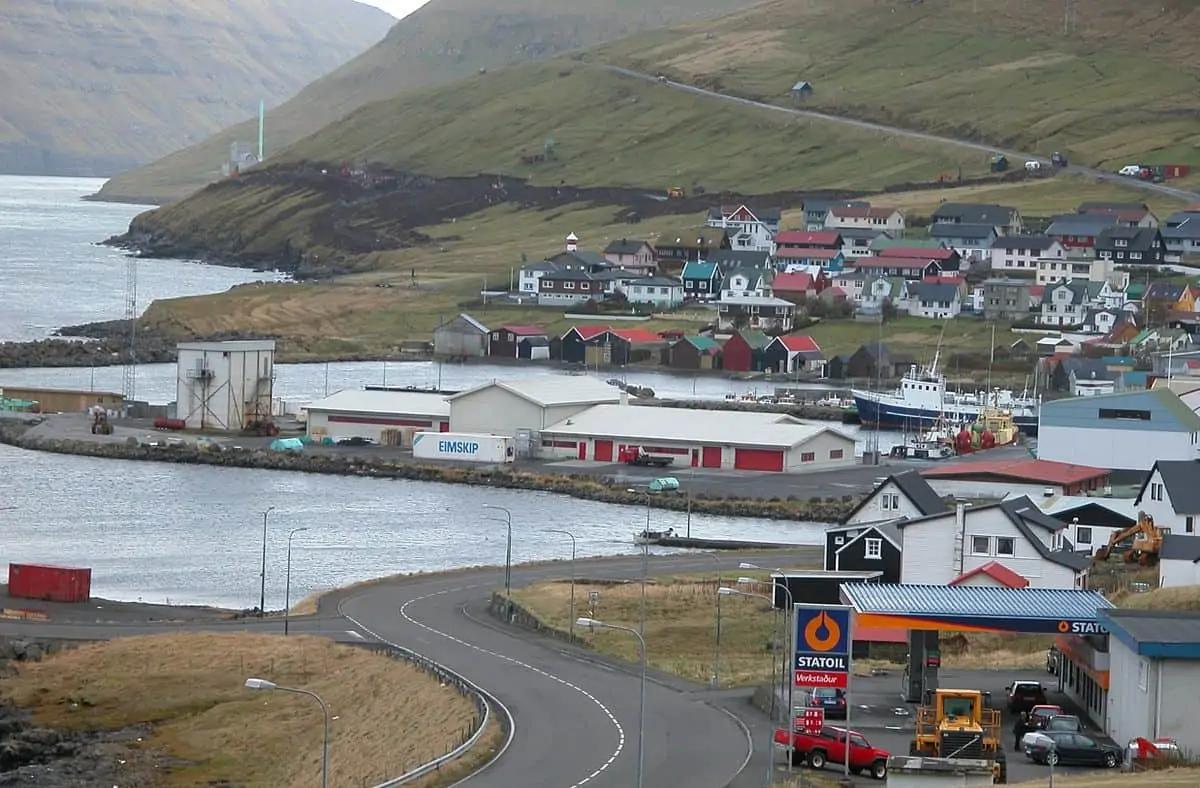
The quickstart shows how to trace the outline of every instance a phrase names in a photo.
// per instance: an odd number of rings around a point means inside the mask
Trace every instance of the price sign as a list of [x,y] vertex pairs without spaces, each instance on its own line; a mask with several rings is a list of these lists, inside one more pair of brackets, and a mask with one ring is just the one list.
[[817,707],[804,709],[800,714],[795,717],[795,729],[799,732],[812,735],[819,734],[820,730],[824,727],[825,717],[823,708]]

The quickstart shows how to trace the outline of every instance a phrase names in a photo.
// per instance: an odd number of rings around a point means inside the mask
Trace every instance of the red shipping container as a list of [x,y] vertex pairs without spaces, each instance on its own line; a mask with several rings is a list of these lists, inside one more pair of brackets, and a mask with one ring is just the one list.
[[1188,177],[1190,171],[1190,165],[1184,164],[1168,164],[1163,166],[1164,178],[1169,179]]
[[20,564],[10,563],[8,578],[8,593],[10,597],[58,602],[75,603],[88,601],[90,597],[91,568],[84,568],[31,564]]

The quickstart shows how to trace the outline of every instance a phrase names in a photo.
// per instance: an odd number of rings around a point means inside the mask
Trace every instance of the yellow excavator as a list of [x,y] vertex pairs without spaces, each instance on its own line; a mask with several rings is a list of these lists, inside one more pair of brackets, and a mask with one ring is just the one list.
[[993,761],[993,784],[1007,784],[1006,754],[1003,748],[1000,710],[985,707],[985,694],[978,690],[938,689],[928,693],[926,704],[917,707],[916,736],[910,746],[910,755],[938,758],[960,758]]
[[1157,566],[1164,536],[1171,531],[1166,528],[1160,528],[1155,525],[1152,517],[1144,512],[1139,512],[1137,524],[1112,534],[1107,544],[1098,549],[1093,558],[1093,563],[1097,564],[1107,561],[1113,554],[1122,553],[1125,563],[1136,563],[1145,567]]

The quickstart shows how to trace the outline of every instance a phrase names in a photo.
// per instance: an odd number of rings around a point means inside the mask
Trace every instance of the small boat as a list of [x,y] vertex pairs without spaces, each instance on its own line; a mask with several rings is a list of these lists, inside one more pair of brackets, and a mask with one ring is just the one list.
[[634,544],[639,545],[648,545],[657,544],[663,539],[673,537],[675,533],[673,528],[669,528],[664,531],[647,530],[645,529],[634,534]]

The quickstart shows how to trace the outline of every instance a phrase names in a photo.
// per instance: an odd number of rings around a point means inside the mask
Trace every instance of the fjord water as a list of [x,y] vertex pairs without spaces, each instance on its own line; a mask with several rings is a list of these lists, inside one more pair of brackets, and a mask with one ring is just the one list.
[[[283,607],[287,533],[301,527],[293,542],[292,600],[333,586],[395,572],[426,571],[503,562],[505,526],[486,518],[483,503],[508,507],[513,513],[515,561],[569,557],[569,541],[542,529],[564,526],[576,534],[580,556],[634,552],[631,535],[645,526],[646,510],[640,506],[614,506],[547,494],[437,484],[110,460],[40,453],[0,445],[0,526],[5,548],[0,561],[49,563],[93,567],[93,594],[113,599],[247,607],[257,605],[264,510],[275,507],[268,517],[267,605]],[[123,231],[140,207],[79,201],[100,187],[99,180],[0,177],[0,286],[8,308],[0,312],[0,340],[44,338],[58,326],[123,317],[126,258],[118,251],[93,244]],[[329,364],[329,390],[371,383],[431,385],[460,388],[493,378],[557,374],[548,369],[392,364]],[[139,300],[222,290],[235,283],[260,278],[256,273],[176,261],[146,261],[139,266]],[[692,516],[692,535],[815,544],[823,537],[821,524],[696,516]],[[0,383],[121,389],[120,367],[103,368],[0,370]],[[760,384],[637,373],[628,379],[679,396],[712,396],[769,388]],[[326,365],[280,365],[280,397],[306,402],[325,392]],[[141,366],[138,393],[154,402],[174,399],[173,365]],[[686,515],[653,510],[652,527],[686,529]]]

